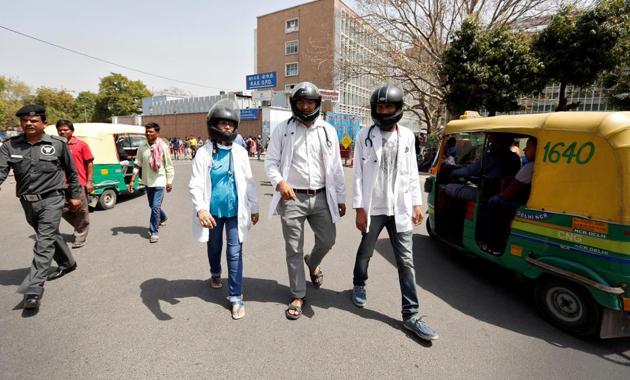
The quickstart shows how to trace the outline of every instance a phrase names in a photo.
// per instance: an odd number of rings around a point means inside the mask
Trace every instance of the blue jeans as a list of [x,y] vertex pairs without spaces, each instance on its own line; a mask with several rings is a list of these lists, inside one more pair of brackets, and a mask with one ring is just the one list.
[[230,302],[242,299],[242,274],[243,270],[242,251],[242,245],[239,241],[238,230],[238,217],[220,218],[213,216],[217,224],[214,228],[209,230],[209,239],[207,243],[207,251],[210,268],[211,277],[216,278],[221,276],[221,255],[223,243],[223,229],[225,225],[227,245],[226,252],[228,271],[229,298]]
[[160,222],[167,220],[167,215],[161,207],[162,202],[164,197],[165,187],[147,187],[146,191],[151,212],[149,231],[151,235],[157,234]]
[[397,233],[395,220],[393,216],[379,215],[371,216],[369,229],[367,233],[362,233],[362,238],[357,253],[354,269],[353,285],[358,286],[364,286],[368,277],[368,265],[371,258],[379,235],[383,228],[386,228],[392,245],[399,275],[399,281],[402,297],[402,315],[404,320],[417,315],[419,308],[419,303],[416,290],[415,270],[413,261],[412,242],[412,231],[401,232]]

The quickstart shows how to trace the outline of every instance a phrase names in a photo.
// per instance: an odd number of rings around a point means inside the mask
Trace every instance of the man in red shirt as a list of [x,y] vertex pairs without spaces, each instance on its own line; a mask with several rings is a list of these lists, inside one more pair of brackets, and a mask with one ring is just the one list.
[[72,121],[62,119],[56,122],[56,128],[59,136],[65,137],[75,165],[82,188],[82,196],[80,208],[74,209],[65,209],[62,215],[64,219],[74,227],[74,241],[71,248],[79,248],[85,245],[89,228],[89,211],[87,194],[94,192],[93,177],[93,156],[89,147],[86,143],[73,136],[74,128]]

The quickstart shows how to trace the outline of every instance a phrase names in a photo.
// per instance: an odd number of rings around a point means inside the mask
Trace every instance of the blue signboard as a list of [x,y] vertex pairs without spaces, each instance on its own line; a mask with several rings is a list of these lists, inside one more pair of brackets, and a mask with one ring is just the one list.
[[252,108],[248,109],[241,109],[240,112],[240,119],[243,120],[257,120],[258,118],[258,111],[260,111],[256,108]]
[[326,121],[336,128],[339,140],[347,133],[353,141],[356,135],[359,131],[361,127],[360,123],[361,121],[360,117],[357,115],[338,113],[330,112],[326,112]]
[[251,89],[256,89],[271,88],[275,87],[277,82],[276,79],[276,72],[268,72],[264,73],[260,73],[246,76],[246,89],[250,90]]

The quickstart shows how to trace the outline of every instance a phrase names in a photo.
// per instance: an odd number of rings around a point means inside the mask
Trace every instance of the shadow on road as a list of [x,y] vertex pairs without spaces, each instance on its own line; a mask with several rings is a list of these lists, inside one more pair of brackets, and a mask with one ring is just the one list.
[[21,284],[23,280],[29,272],[31,268],[27,267],[27,268],[14,269],[10,270],[0,270],[0,285],[7,286],[17,286]]
[[[416,281],[419,286],[441,299],[455,309],[478,320],[528,336],[539,338],[555,346],[580,350],[595,355],[619,365],[630,366],[630,339],[625,338],[608,340],[581,340],[565,333],[548,324],[538,315],[533,299],[531,287],[517,282],[513,272],[495,265],[480,258],[466,256],[461,252],[439,243],[424,235],[415,234],[413,238],[414,250],[414,262],[416,270]],[[378,240],[375,250],[381,254],[391,265],[397,266],[389,239]],[[440,317],[433,315],[433,320]],[[420,301],[422,314],[422,298]]]
[[[132,193],[125,192],[118,194],[116,202],[116,205],[130,201],[143,196],[145,194],[145,190],[144,188],[142,189],[137,189]],[[99,213],[109,211],[96,207],[90,207],[90,212],[94,212]]]
[[[169,320],[173,318],[161,309],[159,301],[163,301],[173,305],[178,304],[182,298],[194,297],[223,306],[228,307],[224,292],[211,290],[207,280],[193,280],[189,279],[175,280],[168,280],[161,278],[155,278],[143,282],[140,287],[142,301],[158,320]],[[382,322],[396,329],[401,329],[401,322],[388,316],[372,310],[356,308],[351,302],[349,291],[339,292],[323,288],[316,290],[310,290],[308,295],[302,317],[312,318],[315,314],[313,307],[326,309],[333,308],[343,310],[357,315],[363,318],[370,319]],[[283,305],[288,304],[290,296],[288,287],[273,280],[253,278],[245,278],[244,279],[244,288],[248,289],[246,296],[246,302],[271,302]]]
[[112,234],[114,236],[116,236],[120,234],[123,234],[138,235],[142,237],[148,237],[148,228],[146,227],[134,226],[118,226],[120,227],[115,227],[111,228]]

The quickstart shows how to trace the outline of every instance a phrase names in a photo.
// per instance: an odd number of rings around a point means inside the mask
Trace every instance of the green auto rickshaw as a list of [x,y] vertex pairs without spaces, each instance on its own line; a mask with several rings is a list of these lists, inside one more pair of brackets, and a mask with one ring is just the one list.
[[[96,123],[75,123],[73,136],[87,143],[94,157],[94,173],[93,180],[95,189],[93,193],[89,194],[90,207],[98,207],[105,210],[113,208],[116,204],[118,195],[129,192],[127,186],[132,175],[133,163],[138,147],[146,141],[145,134],[145,128],[141,126],[118,124]],[[57,135],[55,125],[50,125],[45,129],[48,134]],[[134,184],[134,189],[143,188],[138,178]]]
[[[630,112],[559,112],[543,114],[502,116],[451,121],[445,128],[441,146],[424,187],[428,193],[429,213],[427,228],[430,236],[467,253],[478,256],[514,271],[522,278],[532,280],[535,285],[535,301],[542,315],[557,327],[577,336],[598,335],[602,338],[630,336]],[[515,151],[527,138],[534,137],[537,143],[529,196],[503,226],[488,227],[487,218],[493,216],[488,202],[513,178],[468,178],[466,185],[477,190],[475,199],[460,200],[445,191],[454,180],[448,173],[452,166],[461,166],[479,159],[483,168],[484,152],[488,152],[491,136],[506,134],[515,139]],[[505,230],[505,236],[499,249],[490,251],[483,245],[482,238]],[[455,151],[454,163],[447,163],[448,149]]]

